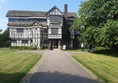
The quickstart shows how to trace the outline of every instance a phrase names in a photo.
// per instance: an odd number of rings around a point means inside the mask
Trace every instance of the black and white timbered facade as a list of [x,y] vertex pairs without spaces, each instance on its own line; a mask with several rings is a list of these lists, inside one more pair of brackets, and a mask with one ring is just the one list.
[[8,25],[11,41],[11,46],[37,46],[39,48],[46,47],[59,48],[63,45],[68,45],[70,44],[68,40],[70,36],[69,32],[69,28],[73,23],[74,19],[77,18],[77,14],[72,12],[67,12],[67,3],[64,7],[64,12],[62,12],[55,6],[48,11],[49,12],[37,11],[22,11],[12,10],[8,11],[7,15],[8,19]]

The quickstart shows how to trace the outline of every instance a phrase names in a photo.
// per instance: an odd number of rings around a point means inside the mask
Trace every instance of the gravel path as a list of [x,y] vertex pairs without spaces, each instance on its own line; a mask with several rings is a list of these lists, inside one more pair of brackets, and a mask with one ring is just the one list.
[[69,53],[61,51],[61,50],[56,49],[52,51],[50,50],[46,51],[44,54],[40,65],[38,65],[38,69],[37,70],[32,76],[30,79],[29,83],[100,83],[96,78],[86,71],[83,67],[78,64],[73,60],[72,60],[70,56],[69,55],[68,57]]

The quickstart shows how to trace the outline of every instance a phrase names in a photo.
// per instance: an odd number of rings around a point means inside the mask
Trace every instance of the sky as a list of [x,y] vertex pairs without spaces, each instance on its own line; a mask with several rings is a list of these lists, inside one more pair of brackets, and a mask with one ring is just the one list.
[[71,12],[76,12],[76,14],[79,9],[81,4],[81,2],[85,1],[87,0],[0,0],[0,30],[1,28],[4,32],[5,29],[7,29],[8,18],[7,20],[6,15],[9,10],[24,10],[39,11],[46,11],[50,10],[53,6],[57,6],[63,13],[64,8],[64,4],[68,4],[68,11]]

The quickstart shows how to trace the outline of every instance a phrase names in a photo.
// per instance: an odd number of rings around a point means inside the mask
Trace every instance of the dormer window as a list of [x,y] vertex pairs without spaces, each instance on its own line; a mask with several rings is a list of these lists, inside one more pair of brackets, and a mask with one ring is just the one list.
[[23,33],[24,29],[22,28],[17,28],[17,33]]

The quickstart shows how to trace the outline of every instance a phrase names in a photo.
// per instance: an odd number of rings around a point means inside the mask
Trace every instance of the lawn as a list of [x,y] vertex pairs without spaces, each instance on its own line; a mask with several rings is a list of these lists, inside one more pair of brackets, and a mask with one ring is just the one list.
[[112,56],[104,54],[98,54],[88,53],[86,52],[84,53],[73,55],[73,58],[80,62],[81,63],[89,69],[94,73],[100,78],[104,80],[105,82],[106,83],[118,83],[118,57],[114,56],[110,55]]
[[17,50],[5,49],[0,49],[0,83],[19,83],[19,82],[23,77],[24,76],[25,76],[30,69],[34,66],[41,57],[42,56],[38,54],[24,53],[19,53],[15,51]]

